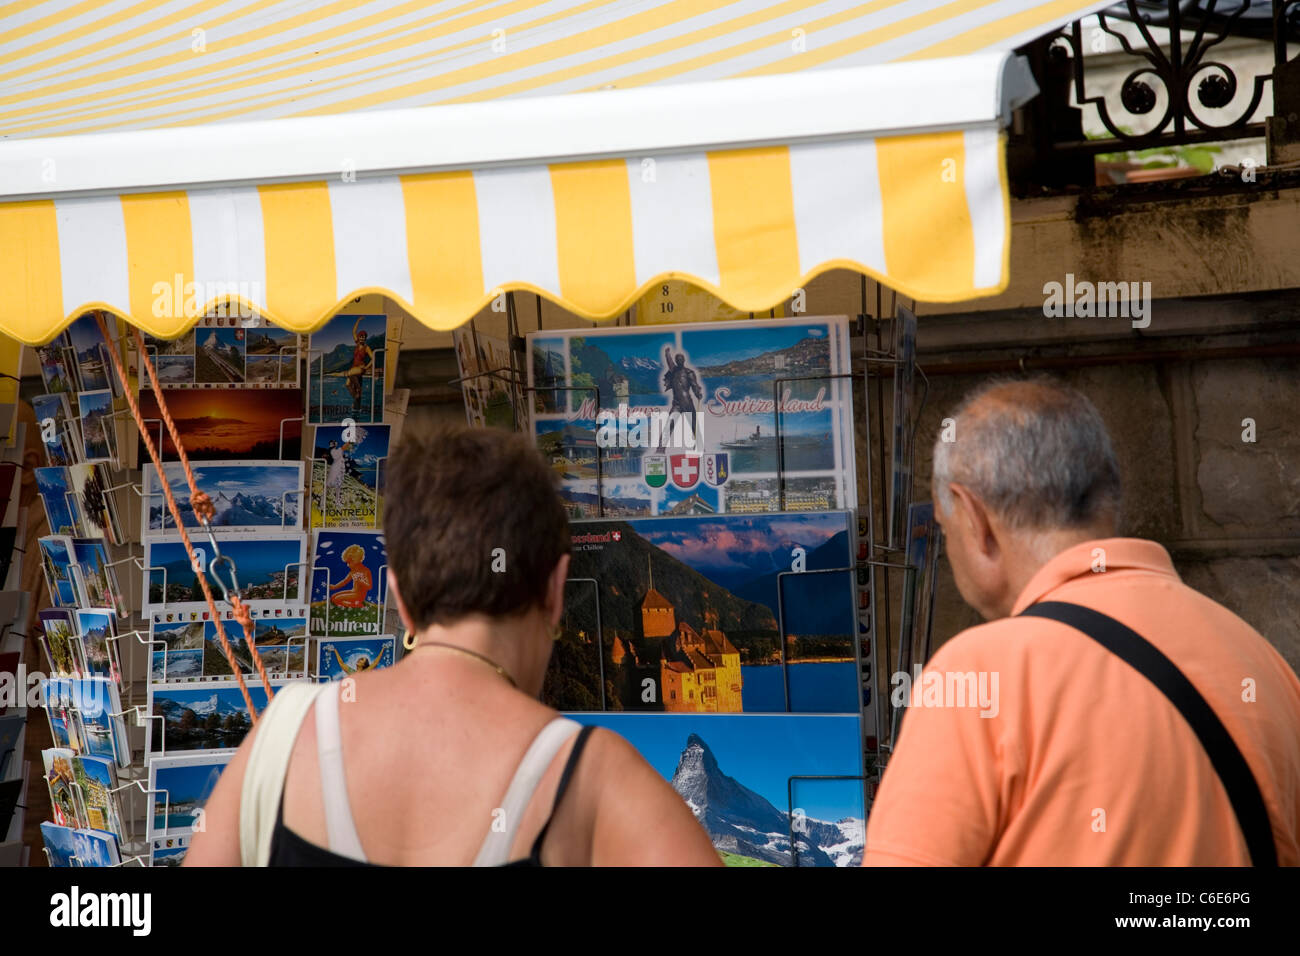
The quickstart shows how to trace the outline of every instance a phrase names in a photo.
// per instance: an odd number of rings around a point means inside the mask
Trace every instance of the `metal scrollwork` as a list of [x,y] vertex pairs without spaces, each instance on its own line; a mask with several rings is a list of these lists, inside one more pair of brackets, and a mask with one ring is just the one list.
[[[1223,111],[1237,99],[1241,81],[1229,65],[1207,55],[1230,35],[1273,36],[1275,63],[1286,61],[1286,39],[1300,37],[1300,0],[1168,0],[1159,4],[1146,0],[1127,0],[1096,15],[1101,31],[1115,39],[1124,53],[1145,61],[1125,77],[1120,88],[1118,105],[1128,117],[1146,117],[1155,114],[1163,96],[1164,110],[1139,133],[1126,128],[1104,95],[1086,96],[1084,78],[1084,40],[1081,22],[1071,23],[1048,41],[1069,52],[1075,101],[1079,108],[1091,104],[1112,140],[1091,140],[1085,147],[1091,152],[1172,143],[1262,136],[1263,123],[1250,121],[1260,105],[1271,74],[1265,73],[1250,78],[1250,100],[1225,121],[1206,116],[1202,110]],[[1116,27],[1116,20],[1133,24],[1142,39],[1139,47]],[[1151,33],[1154,24],[1170,31],[1167,49]]]

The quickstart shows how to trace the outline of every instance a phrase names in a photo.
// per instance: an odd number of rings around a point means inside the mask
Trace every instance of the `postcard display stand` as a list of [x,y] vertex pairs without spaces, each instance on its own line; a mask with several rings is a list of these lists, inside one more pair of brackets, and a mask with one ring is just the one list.
[[533,332],[526,338],[528,428],[557,475],[570,514],[573,552],[562,631],[544,690],[544,700],[582,722],[613,728],[634,744],[686,800],[728,862],[737,865],[848,865],[861,861],[869,776],[874,771],[879,704],[871,688],[876,658],[872,629],[870,506],[858,520],[850,327],[847,317],[801,318]]
[[[275,689],[290,681],[344,679],[360,670],[392,665],[399,651],[390,625],[382,519],[384,467],[402,417],[389,408],[401,323],[382,315],[340,315],[306,338],[252,317],[212,314],[176,340],[143,339],[197,482],[216,507],[210,530],[202,528],[190,505],[190,488],[131,336],[123,350],[146,424],[164,463],[161,475],[136,435],[94,316],[82,317],[41,353],[48,467],[37,470],[38,483],[52,532],[40,544],[51,606],[39,615],[49,678],[41,690],[55,747],[42,753],[53,818],[41,826],[51,865],[178,865],[202,820],[202,804],[252,723],[202,592],[200,574],[209,581],[237,665],[259,713],[268,700],[247,641],[223,595],[235,584],[254,621],[254,646]],[[164,497],[169,486],[195,551],[187,553]]]

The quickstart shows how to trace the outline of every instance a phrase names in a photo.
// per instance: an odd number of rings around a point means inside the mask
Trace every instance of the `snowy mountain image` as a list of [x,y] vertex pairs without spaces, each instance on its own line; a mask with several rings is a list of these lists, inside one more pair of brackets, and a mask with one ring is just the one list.
[[[723,772],[711,750],[701,737],[692,733],[688,739],[671,782],[710,835],[716,848],[723,852],[786,866],[793,865],[790,841],[790,814],[777,808],[762,796]],[[861,863],[866,825],[862,819],[846,818],[836,822],[827,822],[802,816],[797,821],[799,866],[846,866]]]
[[[258,463],[204,464],[195,472],[197,486],[209,495],[216,511],[212,525],[221,528],[297,528],[300,523],[300,503],[303,496],[301,463]],[[166,503],[157,474],[149,467],[146,482],[149,530],[174,530],[175,524]],[[198,527],[198,521],[191,506],[189,486],[178,463],[167,463],[166,472],[185,527]]]
[[[151,750],[156,753],[165,749],[166,753],[239,747],[251,726],[246,707],[238,687],[232,683],[212,682],[154,691],[152,713],[164,718],[162,734],[155,727],[152,732]],[[256,682],[250,682],[248,689],[259,712],[266,704],[266,689]]]
[[[726,714],[567,712],[565,716],[621,735],[672,786],[693,813],[727,866],[849,866],[861,862],[865,839],[861,720],[856,714]],[[792,853],[792,830],[797,842]]]
[[626,355],[619,361],[619,366],[626,371],[647,371],[653,374],[663,370],[663,366],[659,360],[637,355]]
[[[248,526],[296,526],[298,521],[298,505],[295,497],[286,498],[283,509],[280,501],[263,495],[248,495],[237,493],[230,497],[221,491],[210,497],[217,512],[211,522],[215,527]],[[174,526],[166,505],[150,509],[150,528],[161,529],[164,525],[164,515],[168,527]],[[197,526],[198,522],[187,498],[177,501],[185,527]]]

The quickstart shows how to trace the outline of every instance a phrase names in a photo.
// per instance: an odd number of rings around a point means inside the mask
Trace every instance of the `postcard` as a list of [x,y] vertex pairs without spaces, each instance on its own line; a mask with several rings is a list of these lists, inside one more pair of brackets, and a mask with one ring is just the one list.
[[79,865],[75,858],[77,854],[77,848],[74,842],[74,829],[70,826],[58,823],[56,811],[56,822],[43,821],[40,826],[44,846],[51,867],[70,867]]
[[[164,399],[185,445],[188,457],[194,461],[297,460],[302,455],[303,390],[286,389],[166,389]],[[177,461],[178,455],[162,422],[153,390],[142,390],[138,407],[163,461]],[[142,440],[138,450],[140,463],[151,461]]]
[[516,378],[523,370],[523,356],[519,361],[516,373],[512,372],[510,351],[505,341],[479,333],[471,327],[453,331],[453,344],[456,352],[468,423],[472,427],[493,427],[515,430],[527,423],[527,415],[522,389]]
[[600,714],[576,713],[566,715],[583,723],[609,729],[623,736],[671,785],[692,810],[728,866],[859,866],[865,845],[865,809],[860,722],[857,715]]
[[[304,492],[302,462],[272,461],[232,461],[228,462],[191,462],[197,487],[211,498],[215,513],[210,525],[224,532],[279,530],[298,530],[301,522],[301,505]],[[146,534],[176,531],[175,522],[170,512],[156,468],[149,462],[143,465],[143,506],[141,526]],[[181,514],[183,526],[190,530],[201,526],[191,506],[189,485],[180,462],[164,462],[164,472]]]
[[118,581],[115,569],[110,565],[108,552],[101,538],[73,538],[72,543],[74,560],[79,579],[78,583],[83,592],[80,603],[92,607],[112,606],[120,617],[129,617],[131,612]]
[[87,755],[75,755],[71,762],[77,786],[80,792],[90,828],[110,832],[122,840],[126,839],[120,802],[117,792],[118,778],[114,763],[108,759]]
[[177,836],[156,839],[150,842],[151,857],[150,862],[151,867],[177,867],[181,866],[189,845],[189,836]]
[[83,459],[88,462],[116,460],[116,438],[113,414],[113,392],[108,389],[78,393],[78,411],[80,424]]
[[246,384],[255,384],[266,387],[297,387],[299,383],[299,360],[301,349],[301,338],[296,334],[266,323],[259,327],[246,329]]
[[145,344],[146,353],[156,366],[160,360],[170,356],[194,356],[196,329],[192,329],[173,339],[163,339],[146,332],[142,332],[142,338]]
[[41,823],[42,838],[52,867],[113,867],[122,864],[116,835],[106,831],[69,827],[46,821]]
[[[241,596],[250,607],[262,608],[272,604],[304,603],[307,535],[303,534],[235,534],[223,532],[216,536],[223,557],[233,561]],[[144,539],[145,583],[145,614],[164,607],[172,611],[207,612],[207,607],[198,575],[204,573],[215,598],[220,599],[222,591],[218,578],[229,587],[232,572],[227,561],[213,568],[212,546],[202,538],[192,539],[198,570],[178,535],[160,535]]]
[[572,522],[572,552],[564,615],[542,698],[560,710],[646,710],[676,712],[859,712],[859,695],[853,524],[849,511]]
[[[246,703],[235,681],[220,680],[185,684],[149,685],[149,712],[163,721],[150,720],[146,729],[147,754],[173,754],[186,752],[236,749],[252,727]],[[259,715],[267,705],[266,689],[259,680],[245,682]],[[286,682],[273,682],[272,686],[277,689]]]
[[131,764],[131,751],[117,684],[109,678],[84,677],[71,681],[72,709],[80,726],[79,731],[82,736],[83,752],[115,760],[119,767],[126,768]]
[[[105,351],[105,341],[94,314],[83,314],[68,327],[66,334],[76,361],[75,370],[78,387],[75,391],[92,391],[112,388],[113,373],[110,360]],[[114,319],[108,318],[106,323],[110,330]]]
[[87,815],[82,804],[73,768],[74,751],[62,748],[50,748],[42,751],[45,779],[50,796],[51,812],[54,822],[62,826],[75,827],[87,825]]
[[148,840],[153,841],[167,837],[188,836],[201,818],[201,810],[234,753],[198,753],[179,756],[154,756],[149,763],[149,781]]
[[116,639],[115,610],[111,608],[76,609],[77,624],[87,675],[110,677],[121,687],[121,670],[119,652]]
[[195,383],[200,384],[212,383],[224,385],[244,383],[246,371],[246,341],[245,330],[241,328],[195,329]]
[[68,370],[68,359],[69,351],[65,334],[61,334],[47,345],[36,347],[36,351],[43,385],[46,393],[66,393],[74,391],[74,382]]
[[683,514],[826,510],[842,509],[857,503],[847,319],[840,316],[698,324],[618,327],[532,333],[527,338],[532,436],[568,491],[572,516],[601,516]]
[[311,468],[312,528],[381,528],[384,469],[387,464],[391,427],[386,425],[345,425],[315,427]]
[[50,678],[40,682],[41,697],[49,722],[55,748],[65,748],[77,753],[83,749],[71,711],[71,678]]
[[121,865],[120,852],[116,836],[110,832],[86,828],[74,831],[73,838],[76,853],[77,865],[83,867],[112,867]]
[[269,677],[276,678],[300,678],[306,676],[306,643],[301,644],[258,647],[258,654]]
[[263,646],[305,645],[308,635],[306,615],[279,617],[277,607],[275,617],[265,615],[254,620],[255,630],[255,643],[259,649]]
[[383,423],[385,376],[389,344],[396,323],[383,315],[337,315],[308,338],[308,422],[314,424],[366,424]]
[[321,531],[317,533],[312,568],[310,633],[320,637],[377,636],[383,632],[387,577],[386,547],[382,533],[374,532]]
[[105,464],[74,464],[68,468],[76,517],[87,531],[79,537],[104,537],[110,544],[121,545],[127,543],[122,527],[112,487],[112,475]]
[[210,622],[201,620],[164,622],[155,620],[151,622],[151,681],[156,682],[199,678],[203,677],[204,639],[205,628]]
[[[145,335],[145,346],[162,388],[295,388],[299,386],[300,336],[256,319],[207,315],[193,329],[176,340],[164,340]],[[146,376],[141,383],[144,389],[152,387]]]
[[78,460],[80,454],[75,435],[70,426],[72,413],[65,393],[33,396],[32,404],[45,449],[48,466],[67,466]]
[[50,535],[38,539],[47,586],[49,590],[52,604],[57,607],[75,607],[88,601],[83,601],[72,569],[75,562],[73,551],[72,539],[64,536]]
[[56,466],[52,467],[39,467],[34,470],[38,489],[41,495],[51,533],[57,535],[79,535],[83,533],[83,529],[78,523],[73,500],[71,496],[72,491],[70,475],[67,467]]
[[[176,339],[168,340],[157,338],[146,333],[143,337],[146,353],[154,368],[159,385],[164,388],[191,386],[195,380],[195,330],[191,329]],[[140,377],[140,390],[152,389],[152,382],[143,371]]]
[[396,641],[394,636],[384,636],[376,638],[346,639],[342,640],[324,639],[317,640],[315,672],[319,681],[324,682],[340,680],[363,671],[391,666],[394,662]]
[[[234,672],[222,648],[216,622],[206,620],[204,630],[204,642],[202,660],[203,677],[210,678],[233,677]],[[250,650],[241,625],[236,620],[222,621],[226,640],[234,654],[242,675],[254,674],[254,667]]]

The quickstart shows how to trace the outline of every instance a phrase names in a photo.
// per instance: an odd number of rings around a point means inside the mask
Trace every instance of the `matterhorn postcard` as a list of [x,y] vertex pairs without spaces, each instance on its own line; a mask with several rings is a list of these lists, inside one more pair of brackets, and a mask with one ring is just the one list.
[[747,715],[603,714],[577,713],[568,715],[583,723],[609,729],[624,737],[672,785],[707,832],[726,866],[855,866],[861,863],[865,841],[864,788],[859,718],[855,715]]
[[537,445],[561,479],[561,489],[572,517],[626,517],[844,509],[856,505],[848,325],[844,316],[671,326],[619,327],[532,333],[527,337],[531,427]]
[[649,711],[703,713],[855,713],[860,711],[851,513],[846,511],[572,522],[572,552],[563,618],[542,695],[548,705],[564,711]]

